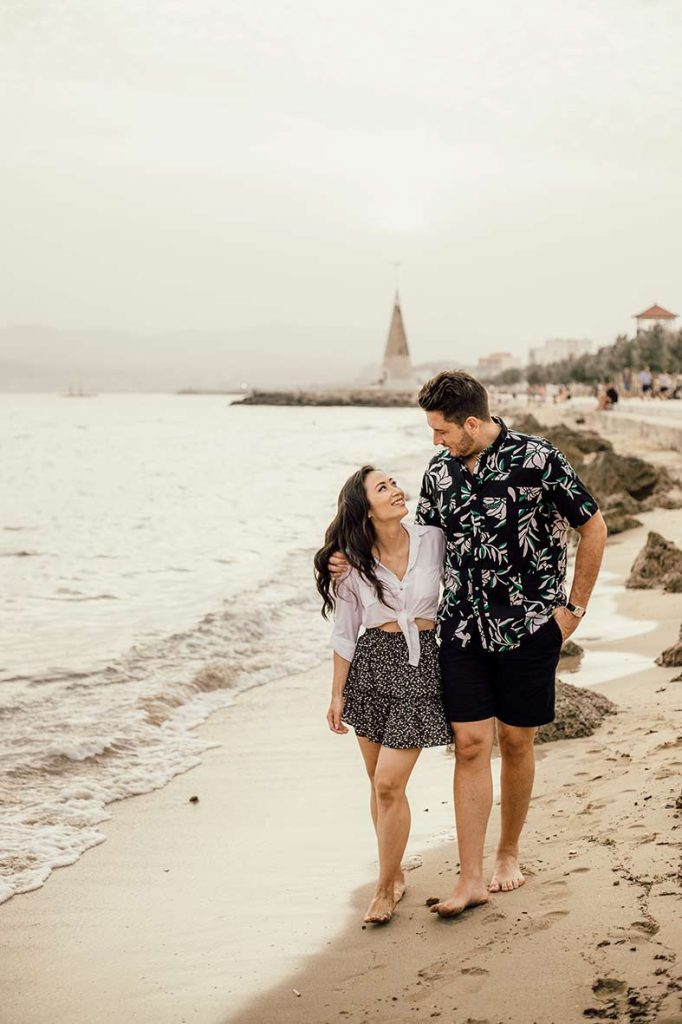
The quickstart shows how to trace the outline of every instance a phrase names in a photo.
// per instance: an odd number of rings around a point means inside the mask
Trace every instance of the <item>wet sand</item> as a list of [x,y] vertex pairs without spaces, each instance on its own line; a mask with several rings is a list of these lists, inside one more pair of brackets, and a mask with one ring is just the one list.
[[[222,745],[208,752],[200,766],[156,792],[115,805],[106,843],[88,852],[75,866],[56,871],[45,887],[0,906],[0,986],[3,1024],[112,1024],[123,1020],[148,1024],[329,1022],[342,1020],[411,1021],[442,1017],[468,1024],[560,1024],[589,1019],[682,1023],[682,893],[680,882],[682,731],[682,682],[671,681],[681,670],[657,668],[652,659],[676,639],[682,615],[682,594],[622,590],[622,582],[651,527],[682,545],[682,513],[662,510],[643,516],[644,527],[611,539],[605,561],[617,613],[633,622],[628,636],[600,636],[596,614],[575,635],[590,657],[612,656],[614,677],[594,685],[620,708],[592,737],[540,747],[537,781],[522,852],[528,883],[518,892],[493,896],[489,904],[446,922],[429,913],[425,900],[446,895],[457,859],[451,820],[451,760],[441,751],[425,752],[410,787],[414,818],[408,892],[388,928],[361,927],[375,869],[375,850],[368,819],[366,784],[352,737],[334,738],[323,726],[330,680],[327,666],[242,695],[237,704],[199,727],[203,736]],[[491,868],[499,811],[494,809],[486,862]]]

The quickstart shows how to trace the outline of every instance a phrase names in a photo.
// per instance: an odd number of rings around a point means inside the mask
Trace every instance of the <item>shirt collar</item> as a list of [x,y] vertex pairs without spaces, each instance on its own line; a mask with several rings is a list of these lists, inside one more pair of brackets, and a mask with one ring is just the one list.
[[[409,573],[416,561],[419,549],[421,537],[430,530],[428,526],[423,525],[412,522],[407,522],[403,520],[401,524],[407,532],[409,536],[409,547],[408,564],[406,569],[405,576]],[[381,563],[375,559],[376,566],[381,566]]]

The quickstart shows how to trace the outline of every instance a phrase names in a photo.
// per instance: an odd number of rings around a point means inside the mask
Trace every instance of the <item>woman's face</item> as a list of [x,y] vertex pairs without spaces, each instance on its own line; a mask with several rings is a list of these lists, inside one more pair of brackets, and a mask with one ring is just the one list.
[[388,522],[402,519],[409,512],[406,505],[404,491],[399,487],[393,478],[379,470],[374,470],[365,477],[364,485],[370,509],[370,515],[374,522]]

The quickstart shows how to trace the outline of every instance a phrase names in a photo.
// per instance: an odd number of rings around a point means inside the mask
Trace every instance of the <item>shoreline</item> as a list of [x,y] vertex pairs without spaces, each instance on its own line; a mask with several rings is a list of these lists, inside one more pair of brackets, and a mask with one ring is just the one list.
[[[366,785],[354,745],[322,731],[328,689],[327,666],[243,693],[232,708],[217,712],[197,729],[202,739],[222,744],[207,751],[201,764],[159,790],[115,805],[106,841],[68,869],[55,871],[47,886],[1,906],[0,983],[10,1024],[118,1022],[123,1017],[148,1024],[310,1021],[361,1019],[370,1008],[376,1020],[399,1021],[412,1004],[427,1016],[456,1008],[462,1019],[562,1024],[565,1019],[532,1002],[522,1012],[486,1005],[498,955],[512,972],[521,970],[511,938],[523,943],[523,961],[586,945],[586,917],[598,910],[602,960],[571,962],[568,981],[551,958],[546,971],[564,979],[551,998],[581,1002],[600,971],[630,978],[637,963],[638,993],[646,990],[651,970],[666,969],[658,978],[677,984],[672,961],[653,961],[653,956],[669,948],[667,903],[679,914],[679,898],[657,896],[657,933],[639,937],[635,958],[624,935],[632,922],[649,920],[641,911],[641,886],[612,871],[612,848],[584,834],[656,834],[675,842],[673,812],[664,807],[678,793],[682,746],[652,751],[647,729],[656,728],[670,745],[677,741],[671,712],[682,705],[682,684],[668,683],[677,670],[656,668],[652,658],[675,639],[682,614],[682,595],[622,590],[617,596],[618,613],[656,623],[655,629],[624,640],[594,641],[596,650],[630,651],[652,659],[648,668],[596,685],[620,707],[593,736],[545,745],[538,750],[538,779],[526,839],[524,863],[532,873],[522,891],[495,897],[493,905],[450,922],[435,921],[423,905],[426,897],[443,895],[456,860],[451,812],[452,761],[438,749],[423,753],[410,788],[414,824],[407,859],[421,865],[408,874],[409,892],[388,929],[361,930],[358,922],[372,886],[374,850],[368,822]],[[679,512],[647,512],[644,526],[610,540],[606,567],[623,579],[650,526],[682,542]],[[615,790],[638,787],[651,775],[639,761],[646,754],[659,778],[641,812],[655,814],[655,824],[633,816],[633,797]],[[671,857],[674,847],[643,844],[643,856]],[[639,878],[638,849],[627,839],[627,855]],[[28,986],[33,963],[42,964],[42,983]],[[607,964],[606,955],[623,946],[622,963]],[[609,744],[632,757],[609,761]],[[642,778],[624,783],[637,767]],[[496,830],[491,826],[487,863]]]

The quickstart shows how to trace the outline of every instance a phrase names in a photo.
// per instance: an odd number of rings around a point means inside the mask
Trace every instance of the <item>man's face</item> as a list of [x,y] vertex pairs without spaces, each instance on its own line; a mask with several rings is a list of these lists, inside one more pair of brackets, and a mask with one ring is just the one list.
[[481,421],[474,417],[467,418],[461,426],[446,419],[440,411],[427,411],[426,416],[428,424],[432,431],[434,445],[446,447],[453,456],[464,458],[478,452],[478,434]]

